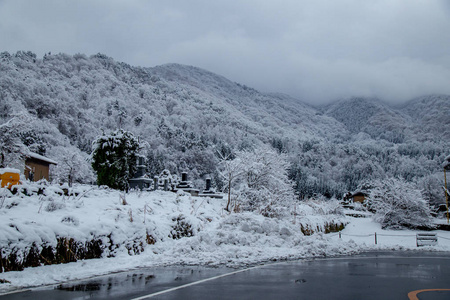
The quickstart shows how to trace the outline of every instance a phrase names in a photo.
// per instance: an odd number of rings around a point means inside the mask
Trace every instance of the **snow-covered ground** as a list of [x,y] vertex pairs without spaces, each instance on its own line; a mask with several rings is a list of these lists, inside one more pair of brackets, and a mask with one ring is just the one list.
[[[0,273],[0,279],[7,282],[0,285],[0,293],[21,288],[53,284],[138,268],[181,264],[218,266],[223,265],[237,267],[276,260],[295,259],[311,257],[349,255],[368,250],[417,250],[415,232],[408,230],[384,230],[370,218],[354,218],[336,214],[336,210],[329,207],[320,208],[320,203],[300,204],[295,209],[296,215],[280,219],[267,218],[255,213],[228,213],[224,211],[227,199],[216,199],[192,197],[188,194],[157,191],[153,192],[132,192],[125,194],[116,191],[89,186],[80,186],[74,189],[78,195],[67,196],[59,195],[62,191],[57,187],[49,186],[43,195],[21,196],[11,196],[6,189],[0,190],[0,246],[3,258],[14,250],[25,251],[32,243],[57,247],[57,237],[70,237],[80,242],[86,242],[96,238],[101,239],[108,249],[103,258],[77,261],[72,263],[28,268],[24,270]],[[299,226],[320,227],[329,221],[349,223],[341,233],[303,235]],[[437,231],[439,241],[437,246],[419,248],[423,251],[450,251],[450,232]],[[189,224],[192,236],[179,239],[173,239],[184,227],[177,231],[176,227],[182,223]],[[138,244],[144,245],[144,251],[139,255],[129,255],[129,249]],[[146,244],[148,235],[156,240],[156,244]],[[375,232],[378,236],[375,246]]]

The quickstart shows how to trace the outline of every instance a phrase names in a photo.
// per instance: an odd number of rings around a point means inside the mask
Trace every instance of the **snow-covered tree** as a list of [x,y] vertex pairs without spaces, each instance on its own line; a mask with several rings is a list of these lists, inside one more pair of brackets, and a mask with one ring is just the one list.
[[137,169],[137,155],[140,149],[139,140],[130,132],[120,129],[108,135],[103,135],[97,138],[93,143],[92,166],[97,174],[97,185],[106,185],[115,189],[128,190],[129,186],[128,180],[133,176]]
[[293,184],[288,178],[287,172],[289,167],[289,163],[286,155],[266,146],[261,146],[252,151],[241,151],[236,155],[243,163],[244,174],[242,183],[240,187],[243,209],[246,210],[258,211],[263,215],[272,217],[282,215],[287,213],[294,198]]
[[234,209],[238,206],[244,210],[257,211],[266,216],[275,217],[283,214],[287,212],[294,198],[294,194],[292,183],[288,178],[287,174],[287,170],[289,166],[286,155],[279,153],[274,149],[267,146],[262,146],[252,150],[248,150],[238,151],[233,154],[234,159],[226,159],[231,155],[222,158],[220,165],[220,173],[222,177],[226,182],[226,188],[228,192],[228,199],[226,209],[228,211],[232,210],[232,194],[235,194],[235,199]]
[[57,161],[58,165],[52,167],[52,175],[54,179],[60,182],[67,182],[69,186],[72,186],[73,182],[86,183],[92,183],[95,179],[92,168],[90,164],[88,155],[73,146],[64,147],[62,146],[57,146],[52,148],[48,151],[48,155]]
[[374,218],[377,222],[381,223],[383,228],[389,228],[396,229],[405,228],[432,227],[429,204],[424,199],[420,191],[414,184],[406,182],[403,180],[392,178],[384,180],[378,180],[374,181],[367,200],[370,206],[375,212]]
[[29,119],[25,114],[20,114],[13,117],[6,122],[0,125],[0,167],[14,167],[19,165],[21,160],[23,160],[24,156],[28,151],[28,149],[21,139],[21,133],[23,129],[28,127]]
[[442,190],[443,182],[443,177],[444,177],[442,173],[435,173],[423,177],[418,180],[417,184],[420,188],[422,190],[422,194],[425,200],[432,206],[437,207],[442,204],[445,204],[445,195]]
[[234,183],[238,179],[245,173],[244,164],[240,157],[235,157],[232,159],[233,156],[230,151],[225,157],[222,152],[217,152],[221,160],[219,164],[219,173],[220,177],[226,181],[226,189],[228,194],[227,203],[225,210],[230,212],[231,208],[231,204],[232,198],[231,200],[232,188]]

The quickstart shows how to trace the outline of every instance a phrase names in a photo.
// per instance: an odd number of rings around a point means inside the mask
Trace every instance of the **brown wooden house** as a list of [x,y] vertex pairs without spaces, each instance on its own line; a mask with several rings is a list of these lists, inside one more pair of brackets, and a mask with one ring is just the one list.
[[350,198],[352,199],[353,203],[357,203],[356,202],[360,203],[364,203],[368,195],[366,193],[359,191],[354,193],[353,193]]
[[38,181],[42,179],[50,180],[50,164],[56,165],[58,163],[48,158],[33,152],[29,152],[26,156],[25,161],[25,165],[24,172],[25,178],[31,181]]

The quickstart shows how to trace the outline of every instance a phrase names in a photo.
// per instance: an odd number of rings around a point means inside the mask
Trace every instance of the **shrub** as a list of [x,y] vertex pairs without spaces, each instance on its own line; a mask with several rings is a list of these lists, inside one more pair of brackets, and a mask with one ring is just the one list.
[[137,169],[137,154],[140,148],[138,139],[131,133],[120,129],[108,135],[103,135],[97,138],[93,143],[92,164],[93,169],[97,172],[97,185],[106,185],[111,188],[122,190],[129,190],[129,185],[128,180],[133,176]]
[[368,198],[368,202],[371,209],[375,210],[375,220],[382,224],[382,228],[391,228],[396,229],[405,228],[432,227],[430,211],[428,204],[423,198],[421,192],[412,183],[408,183],[398,179],[391,178],[382,181],[380,180],[374,182]]

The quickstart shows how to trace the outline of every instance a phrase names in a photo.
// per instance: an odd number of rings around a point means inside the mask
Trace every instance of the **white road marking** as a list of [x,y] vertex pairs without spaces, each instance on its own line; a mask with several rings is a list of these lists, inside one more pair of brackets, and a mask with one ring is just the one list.
[[[229,276],[251,270],[281,264],[286,264],[294,262],[292,261],[281,261],[283,262],[265,264],[232,272],[217,276],[197,281],[187,284],[154,293],[135,298],[130,300],[142,300],[150,298],[184,288],[200,284],[206,282]],[[320,261],[333,260],[350,260],[373,259],[375,258],[386,259],[400,258],[405,259],[421,259],[425,258],[436,259],[449,259],[449,257],[417,257],[413,256],[409,257],[389,256],[377,256],[373,256],[361,257],[356,256],[352,257],[336,257],[324,258],[318,257],[308,261],[307,259],[298,261],[295,261],[301,263],[310,262],[316,260]]]
[[31,289],[19,289],[21,290],[16,290],[3,293],[0,293],[0,296],[4,296],[9,295],[20,293],[32,291]]
[[[135,298],[130,300],[141,300],[150,298],[159,295],[171,292],[180,289],[195,285],[236,274],[246,271],[260,268],[282,264],[297,263],[307,263],[319,260],[325,261],[332,260],[352,260],[371,259],[375,258],[386,259],[432,259],[439,259],[446,260],[450,259],[450,256],[430,257],[412,256],[406,257],[390,255],[386,256],[373,254],[373,256],[352,256],[330,257],[317,257],[301,258],[297,260],[293,260],[281,261],[274,263],[270,263],[240,270],[217,276],[209,278],[194,282],[169,289]],[[18,293],[31,291],[48,288],[48,286],[34,288],[18,290],[8,292],[0,293],[0,297],[1,296]],[[76,281],[84,281],[90,279],[102,277],[107,277],[115,274],[116,273],[128,272],[134,270],[127,270],[125,271],[117,272],[89,278],[65,282],[61,282],[66,283]],[[57,285],[52,284],[50,287],[57,286],[61,283],[55,284]]]
[[259,265],[261,266],[257,266],[240,270],[213,277],[197,281],[172,288],[158,292],[146,295],[132,299],[130,300],[141,300],[150,298],[163,294],[188,287],[200,284],[206,282],[229,276],[247,271],[268,266],[266,265]]

